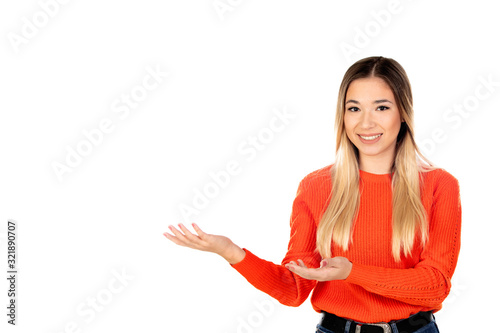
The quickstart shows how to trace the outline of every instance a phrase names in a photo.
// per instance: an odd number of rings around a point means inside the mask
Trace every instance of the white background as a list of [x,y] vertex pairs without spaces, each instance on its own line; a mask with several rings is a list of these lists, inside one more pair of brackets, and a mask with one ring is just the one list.
[[[417,138],[428,158],[454,175],[460,181],[463,210],[462,248],[450,295],[436,316],[441,332],[486,331],[499,310],[496,268],[499,226],[497,165],[500,87],[499,49],[497,41],[500,24],[492,1],[448,2],[401,0],[394,11],[389,1],[219,1],[227,10],[216,9],[213,1],[75,1],[50,7],[52,16],[44,14],[41,4],[58,2],[25,0],[0,3],[0,114],[0,232],[2,271],[7,272],[5,236],[8,218],[18,221],[18,326],[7,325],[7,279],[0,282],[1,331],[57,333],[64,332],[313,332],[319,318],[308,300],[297,309],[281,305],[253,287],[219,256],[176,246],[162,235],[170,224],[196,222],[207,232],[225,235],[262,258],[279,263],[286,252],[292,204],[298,184],[306,174],[334,162],[334,117],[338,88],[344,72],[356,60],[376,54],[394,58],[406,69],[413,87]],[[239,162],[241,172],[188,221],[180,213],[181,205],[193,205],[194,194],[212,181],[208,172],[220,172],[232,160]],[[69,150],[85,144],[84,131],[94,131],[105,118],[114,126],[75,167],[58,178],[52,164],[65,163]],[[285,109],[296,116],[249,160],[237,149],[268,126],[276,111]],[[114,111],[123,94],[139,93],[148,67],[169,74],[124,118]],[[349,56],[342,51],[342,45],[357,48]],[[123,284],[115,280],[115,273],[129,276]],[[92,298],[97,299],[99,312],[89,305]],[[494,81],[488,88],[481,81]]]

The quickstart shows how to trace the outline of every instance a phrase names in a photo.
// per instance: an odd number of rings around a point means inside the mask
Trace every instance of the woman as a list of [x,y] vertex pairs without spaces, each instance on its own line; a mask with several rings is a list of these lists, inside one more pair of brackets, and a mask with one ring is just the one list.
[[291,234],[287,253],[280,266],[261,259],[245,248],[240,248],[227,237],[205,233],[193,223],[197,236],[180,223],[179,229],[169,225],[171,233],[163,234],[176,244],[219,254],[224,258],[255,287],[289,306],[300,306],[313,290],[311,301],[314,310],[323,314],[316,332],[439,332],[433,313],[441,309],[443,301],[450,292],[452,276],[456,267],[460,246],[461,222],[461,207],[458,181],[445,170],[435,167],[420,153],[414,139],[413,103],[410,83],[402,66],[391,58],[369,57],[356,62],[347,71],[340,86],[335,124],[337,136],[335,163],[310,173],[300,182],[291,213]]

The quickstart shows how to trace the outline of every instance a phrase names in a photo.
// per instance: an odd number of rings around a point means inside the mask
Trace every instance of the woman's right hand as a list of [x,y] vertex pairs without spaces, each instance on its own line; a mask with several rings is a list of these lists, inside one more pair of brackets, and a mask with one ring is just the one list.
[[231,264],[239,263],[245,256],[245,251],[232,242],[228,237],[218,235],[208,234],[202,231],[194,222],[192,225],[197,234],[197,235],[190,232],[183,224],[179,224],[179,230],[170,224],[169,228],[173,235],[166,232],[164,234],[165,237],[178,245],[192,248],[198,250],[216,253],[226,259]]

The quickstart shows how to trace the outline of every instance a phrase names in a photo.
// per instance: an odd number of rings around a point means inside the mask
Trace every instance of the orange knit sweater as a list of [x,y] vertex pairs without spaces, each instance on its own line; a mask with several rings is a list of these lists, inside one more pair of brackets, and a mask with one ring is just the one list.
[[321,258],[316,251],[316,230],[322,214],[327,207],[331,186],[330,165],[310,173],[300,182],[293,205],[290,222],[291,234],[287,253],[280,265],[261,259],[245,248],[246,254],[243,260],[231,266],[246,278],[253,286],[275,298],[284,305],[298,306],[306,300],[312,290],[311,302],[314,310],[318,312],[322,310],[360,322],[370,323],[402,319],[421,311],[439,311],[443,301],[450,292],[452,276],[456,267],[460,246],[461,222],[461,206],[458,181],[444,169],[438,169],[423,173],[424,179],[421,197],[429,218],[429,240],[424,249],[420,245],[420,239],[417,234],[411,257],[401,256],[401,261],[396,263],[392,255],[391,244],[392,228],[391,224],[392,210],[391,174],[374,174],[360,170],[360,186],[361,190],[360,207],[353,234],[353,241],[346,252],[336,245],[332,245],[332,257],[343,256],[353,263],[350,275],[344,280],[320,282],[305,279],[289,271],[284,265],[292,260],[302,259],[308,267],[319,267]]

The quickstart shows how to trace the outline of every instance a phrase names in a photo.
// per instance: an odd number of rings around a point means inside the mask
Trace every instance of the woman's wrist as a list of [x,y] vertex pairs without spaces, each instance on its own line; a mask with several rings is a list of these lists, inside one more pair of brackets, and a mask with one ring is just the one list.
[[229,248],[228,246],[227,250],[220,254],[228,263],[232,265],[238,263],[243,260],[246,254],[245,250],[244,250],[235,244],[233,243]]

